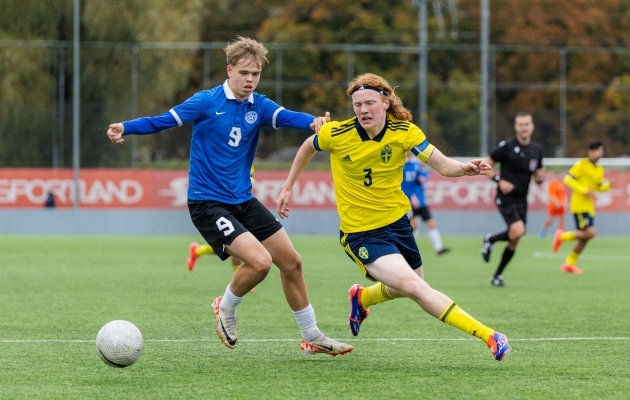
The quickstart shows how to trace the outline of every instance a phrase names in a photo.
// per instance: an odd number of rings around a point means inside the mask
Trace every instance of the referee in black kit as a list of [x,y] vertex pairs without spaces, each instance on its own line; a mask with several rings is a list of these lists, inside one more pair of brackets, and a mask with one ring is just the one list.
[[545,177],[545,170],[542,163],[543,157],[542,147],[536,142],[531,140],[534,129],[533,116],[527,112],[519,112],[515,118],[515,127],[516,135],[499,143],[497,147],[492,151],[486,162],[492,166],[500,162],[500,173],[491,172],[487,175],[498,184],[495,203],[507,225],[507,230],[494,234],[488,234],[484,236],[481,251],[484,261],[488,263],[495,241],[508,241],[497,269],[490,282],[494,286],[504,286],[503,271],[514,255],[519,239],[526,233],[527,211],[527,197],[530,181],[533,174],[536,184],[541,184]]

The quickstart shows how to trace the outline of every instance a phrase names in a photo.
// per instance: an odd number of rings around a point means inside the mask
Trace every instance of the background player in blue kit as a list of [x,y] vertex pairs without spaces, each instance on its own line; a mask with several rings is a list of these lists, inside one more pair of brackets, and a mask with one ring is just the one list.
[[436,223],[431,214],[425,198],[424,184],[428,181],[430,173],[429,167],[420,162],[413,152],[407,152],[407,158],[403,168],[403,175],[402,190],[409,199],[412,210],[410,211],[409,218],[414,234],[417,235],[418,227],[418,221],[417,217],[419,217],[426,223],[428,230],[428,235],[437,254],[441,255],[450,251],[450,248],[444,247],[442,241],[441,236]]
[[266,60],[267,48],[253,39],[239,37],[224,48],[227,58],[227,79],[224,84],[209,90],[199,91],[183,103],[155,117],[146,117],[109,125],[107,135],[114,144],[122,144],[127,134],[148,134],[192,122],[193,126],[190,154],[188,204],[192,221],[205,240],[222,260],[234,255],[245,262],[235,273],[223,296],[216,297],[213,303],[219,338],[230,349],[238,344],[235,310],[246,294],[266,277],[270,270],[272,262],[279,268],[284,294],[302,332],[301,350],[304,354],[321,353],[336,355],[351,352],[352,346],[333,340],[321,332],[317,326],[314,311],[309,301],[307,289],[302,270],[302,261],[281,224],[252,194],[251,169],[262,126],[285,127],[318,131],[326,118],[287,110],[268,98],[254,91],[260,80],[262,68]]

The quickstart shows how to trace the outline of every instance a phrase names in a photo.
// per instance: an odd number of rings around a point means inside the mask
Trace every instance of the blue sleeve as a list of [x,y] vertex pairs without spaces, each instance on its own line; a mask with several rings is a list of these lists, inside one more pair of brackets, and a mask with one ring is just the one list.
[[176,120],[170,112],[166,112],[154,117],[145,117],[123,122],[124,130],[123,136],[130,134],[152,134],[178,125]]
[[181,126],[186,123],[196,120],[207,108],[207,98],[203,92],[198,92],[183,103],[174,107],[170,110],[154,117],[145,117],[123,122],[125,129],[123,135],[130,134],[149,134],[158,132],[162,130],[177,126]]
[[207,91],[200,91],[195,94],[184,102],[174,107],[169,111],[173,116],[179,126],[195,121],[207,111],[209,107]]
[[289,127],[309,131],[311,130],[310,125],[316,117],[307,113],[297,112],[292,111],[281,108],[277,115],[276,120],[275,128],[282,127]]

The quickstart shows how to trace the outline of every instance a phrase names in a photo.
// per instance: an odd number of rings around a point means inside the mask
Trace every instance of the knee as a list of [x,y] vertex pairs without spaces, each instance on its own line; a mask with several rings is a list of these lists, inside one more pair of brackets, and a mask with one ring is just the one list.
[[596,230],[594,227],[590,227],[590,228],[586,230],[586,239],[591,239],[595,237],[596,235]]
[[291,254],[283,260],[282,265],[279,265],[279,268],[285,273],[295,273],[302,274],[303,264],[302,258],[299,253],[295,252]]
[[416,279],[412,280],[406,280],[401,283],[399,289],[400,291],[410,298],[417,301],[423,301],[423,295],[428,292],[426,290],[431,288],[428,285],[424,280],[420,279]]
[[247,265],[256,271],[257,274],[263,277],[267,276],[267,275],[271,269],[272,261],[271,255],[268,253],[264,253],[262,254],[258,254],[252,259],[247,262]]
[[522,226],[513,226],[515,227],[510,227],[509,233],[509,237],[510,241],[514,242],[518,242],[519,239],[525,235],[525,228]]

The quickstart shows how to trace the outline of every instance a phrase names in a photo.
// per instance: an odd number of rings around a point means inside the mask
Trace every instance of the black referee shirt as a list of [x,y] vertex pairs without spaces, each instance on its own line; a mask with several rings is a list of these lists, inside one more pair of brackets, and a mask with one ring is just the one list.
[[513,191],[507,194],[503,194],[500,190],[497,190],[497,197],[505,200],[526,199],[532,174],[538,169],[543,168],[543,152],[542,147],[537,143],[531,140],[528,145],[524,146],[519,143],[515,136],[510,138],[499,143],[497,147],[490,153],[490,158],[500,165],[500,177],[516,186]]

